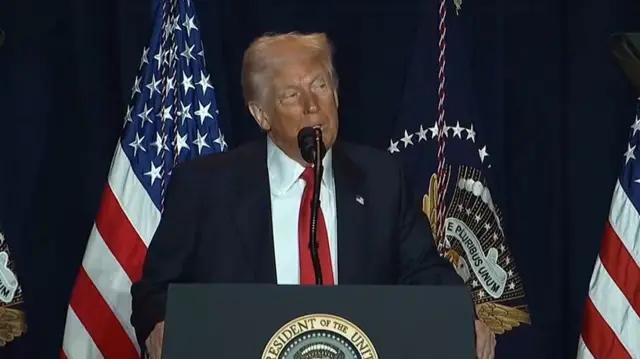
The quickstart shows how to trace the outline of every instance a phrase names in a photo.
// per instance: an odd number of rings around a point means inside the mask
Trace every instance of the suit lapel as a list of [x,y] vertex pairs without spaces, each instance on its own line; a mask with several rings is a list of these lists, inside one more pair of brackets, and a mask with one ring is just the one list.
[[[236,208],[234,218],[237,236],[246,258],[247,265],[251,267],[254,283],[277,283],[275,261],[270,193],[266,155],[266,141],[259,141],[246,147],[236,160],[244,164],[238,168],[234,178],[237,184],[234,196]],[[368,257],[369,249],[366,244],[366,196],[364,175],[356,164],[349,158],[343,145],[338,142],[333,146],[333,163],[336,194],[336,203],[338,242],[338,284],[364,284],[368,282]]]
[[266,141],[259,141],[246,147],[244,155],[239,156],[238,161],[244,164],[236,174],[235,178],[237,185],[233,185],[236,190],[235,197],[235,225],[243,251],[246,255],[246,264],[252,267],[254,283],[276,283],[275,256],[274,252],[270,194],[266,156]]
[[367,282],[368,274],[367,269],[368,250],[364,230],[366,226],[366,203],[364,183],[364,175],[356,164],[348,157],[344,147],[339,142],[333,146],[334,177],[336,188],[336,196],[338,259],[338,284],[361,284]]

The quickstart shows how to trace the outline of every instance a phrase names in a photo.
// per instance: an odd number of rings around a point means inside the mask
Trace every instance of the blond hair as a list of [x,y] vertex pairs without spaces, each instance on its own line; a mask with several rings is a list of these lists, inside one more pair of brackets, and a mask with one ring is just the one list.
[[318,59],[329,75],[334,89],[338,88],[338,78],[332,61],[333,51],[331,42],[324,33],[317,33],[303,34],[296,32],[282,34],[268,33],[255,39],[244,53],[241,76],[241,82],[244,99],[247,104],[252,101],[261,101],[265,98],[268,88],[268,81],[275,66],[284,57],[278,55],[277,50],[280,45],[293,43],[299,47],[301,51],[300,55]]

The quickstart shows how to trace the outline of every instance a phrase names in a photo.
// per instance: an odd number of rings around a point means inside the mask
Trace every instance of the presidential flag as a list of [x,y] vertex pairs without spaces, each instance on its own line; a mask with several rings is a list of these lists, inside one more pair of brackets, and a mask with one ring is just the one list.
[[436,243],[441,255],[448,259],[471,290],[477,315],[497,336],[496,359],[538,357],[525,349],[530,347],[530,315],[526,301],[524,287],[513,257],[509,249],[504,220],[495,196],[491,178],[491,150],[485,141],[483,119],[478,115],[470,76],[469,57],[465,52],[464,34],[462,23],[465,14],[462,1],[441,0],[437,2],[425,1],[421,26],[416,37],[416,43],[406,76],[406,83],[395,134],[390,140],[388,151],[402,160],[422,202],[422,211],[429,218]]
[[131,90],[131,100],[126,110],[123,132],[116,146],[110,170],[93,228],[90,234],[83,261],[73,289],[67,314],[61,358],[76,359],[133,359],[141,356],[134,330],[130,322],[131,312],[130,288],[132,283],[140,278],[143,261],[163,211],[165,195],[174,165],[193,158],[227,150],[227,145],[219,127],[215,91],[205,66],[205,57],[193,1],[188,0],[153,0],[154,25],[149,45],[143,49],[140,67]]
[[583,316],[583,320],[577,355],[577,359],[625,359],[640,358],[640,186],[640,166],[637,162],[636,152],[640,144],[640,97],[635,119],[632,124],[627,149],[624,154],[624,166],[615,184],[608,219],[605,223],[600,251],[593,270]]
[[0,358],[15,358],[20,349],[16,345],[18,340],[23,340],[21,337],[26,333],[27,329],[26,317],[24,309],[24,305],[23,292],[16,272],[16,268],[9,249],[9,244],[3,230],[2,223],[0,221]]

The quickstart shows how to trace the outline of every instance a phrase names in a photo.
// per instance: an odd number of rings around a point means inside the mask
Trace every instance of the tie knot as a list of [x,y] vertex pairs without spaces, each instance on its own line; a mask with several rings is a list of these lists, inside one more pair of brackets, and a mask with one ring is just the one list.
[[314,171],[312,167],[306,167],[300,177],[301,178],[307,183],[305,184],[309,184],[313,183],[314,179]]

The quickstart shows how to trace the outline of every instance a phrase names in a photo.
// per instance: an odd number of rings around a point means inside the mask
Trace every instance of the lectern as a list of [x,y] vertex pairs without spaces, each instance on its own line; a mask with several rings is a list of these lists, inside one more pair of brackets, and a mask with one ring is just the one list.
[[223,285],[217,284],[175,284],[169,288],[162,359],[326,359],[429,359],[475,359],[474,315],[471,297],[466,287],[424,286],[289,286],[254,284]]

